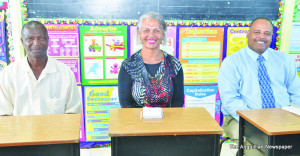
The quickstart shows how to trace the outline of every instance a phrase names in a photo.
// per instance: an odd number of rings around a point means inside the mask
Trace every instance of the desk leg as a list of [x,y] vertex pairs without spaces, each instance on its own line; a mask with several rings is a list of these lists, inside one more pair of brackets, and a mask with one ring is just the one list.
[[244,125],[245,121],[244,118],[240,117],[239,124],[239,139],[238,154],[239,156],[243,156],[243,152],[244,152],[243,148],[239,148],[244,145]]
[[[275,145],[274,142],[274,136],[268,136],[268,145],[270,145],[274,146]],[[275,152],[274,154],[274,149],[270,149],[269,147],[268,152],[268,156],[274,156]]]
[[220,135],[215,135],[215,143],[214,152],[213,156],[220,156],[220,147],[219,149],[220,145]]
[[117,138],[115,137],[111,137],[111,156],[117,156],[118,155],[117,150]]

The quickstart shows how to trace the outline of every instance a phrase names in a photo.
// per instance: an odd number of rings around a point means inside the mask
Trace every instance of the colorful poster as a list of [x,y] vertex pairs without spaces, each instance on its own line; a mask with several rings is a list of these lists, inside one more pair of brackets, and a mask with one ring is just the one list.
[[127,26],[80,26],[81,62],[82,71],[81,69],[82,83],[84,85],[114,85],[118,83],[118,75],[121,64],[123,60],[127,58]]
[[293,22],[291,35],[290,42],[290,48],[289,53],[300,53],[300,22]]
[[198,86],[184,86],[185,102],[185,107],[203,107],[210,113],[213,118],[215,118],[215,113],[216,95],[218,91],[218,86],[216,85],[200,85]]
[[85,128],[86,136],[86,141],[110,141],[110,137],[108,136],[109,116],[109,112],[110,108],[120,108],[120,106],[118,96],[118,88],[116,87],[106,87],[88,86],[84,86],[84,93],[85,97],[84,100],[85,112],[85,116],[86,130]]
[[[176,27],[174,26],[168,26],[167,29],[167,39],[165,44],[161,44],[160,48],[164,51],[171,55],[176,56],[176,33]],[[137,42],[137,26],[131,26],[130,29],[130,36],[131,38],[130,43],[131,41],[130,48],[130,55],[134,54],[136,52],[142,48],[142,44]]]
[[300,78],[300,22],[293,22],[292,29],[292,31],[290,41],[290,47],[289,54],[293,60],[294,60],[297,67],[297,71]]
[[297,68],[297,71],[300,78],[300,52],[299,54],[291,53],[293,54],[289,54],[289,55],[293,61],[294,61]]
[[46,28],[47,28],[49,37],[48,54],[49,56],[58,60],[70,67],[71,69],[74,73],[76,80],[77,84],[81,83],[80,77],[80,73],[79,52],[79,42],[78,25],[72,24],[45,24]]
[[183,66],[184,76],[184,84],[187,85],[212,84],[217,84],[217,79],[220,63],[222,61],[223,53],[223,44],[224,28],[220,28],[190,27],[181,27],[179,30],[179,59]]
[[232,54],[242,48],[247,46],[247,44],[248,40],[246,36],[248,32],[249,28],[250,27],[229,27],[227,33],[227,51],[226,56],[228,56]]
[[4,12],[0,12],[0,73],[7,65],[7,53],[6,42],[5,25],[4,16]]

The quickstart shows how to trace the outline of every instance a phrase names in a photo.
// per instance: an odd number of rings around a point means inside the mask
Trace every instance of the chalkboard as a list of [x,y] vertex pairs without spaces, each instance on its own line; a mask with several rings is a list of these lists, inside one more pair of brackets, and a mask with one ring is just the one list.
[[273,20],[277,20],[279,11],[279,0],[27,0],[28,18],[50,18],[54,19],[59,18],[84,19],[137,19],[142,14],[149,11],[154,11],[158,12],[167,20],[243,20],[250,21],[257,17],[265,17]]

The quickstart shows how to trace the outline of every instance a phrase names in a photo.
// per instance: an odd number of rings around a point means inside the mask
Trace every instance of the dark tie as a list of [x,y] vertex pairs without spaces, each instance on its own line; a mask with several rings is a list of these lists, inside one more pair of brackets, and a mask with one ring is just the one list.
[[274,108],[275,106],[275,100],[274,98],[272,89],[270,85],[270,80],[267,71],[263,62],[264,58],[262,55],[260,55],[257,60],[258,62],[258,79],[261,91],[262,104],[262,108]]

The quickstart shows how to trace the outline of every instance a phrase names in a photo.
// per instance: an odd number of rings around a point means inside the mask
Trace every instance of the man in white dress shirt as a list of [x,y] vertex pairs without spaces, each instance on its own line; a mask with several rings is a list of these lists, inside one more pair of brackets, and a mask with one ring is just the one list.
[[21,33],[21,41],[26,51],[27,56],[18,62],[12,63],[3,70],[0,74],[0,115],[11,115],[15,116],[24,115],[40,115],[53,114],[76,113],[81,113],[81,102],[79,93],[73,72],[64,64],[47,56],[48,43],[49,39],[46,27],[42,24],[36,21],[30,21],[23,26]]
[[[221,66],[219,73],[218,82],[222,105],[222,111],[226,118],[222,127],[227,136],[237,141],[239,134],[239,117],[236,111],[239,110],[243,110],[269,108],[280,108],[286,106],[290,103],[300,105],[300,80],[297,74],[297,69],[294,63],[288,55],[282,52],[269,48],[272,40],[273,29],[273,25],[271,21],[265,18],[258,18],[252,21],[250,28],[247,34],[248,45],[231,55],[225,58]],[[261,150],[255,149],[244,150],[246,156],[259,156],[264,154]],[[268,83],[262,84],[263,80],[261,75],[262,71],[262,67],[264,67],[268,78]],[[244,145],[253,145],[247,139]],[[267,84],[269,86],[262,86]]]

